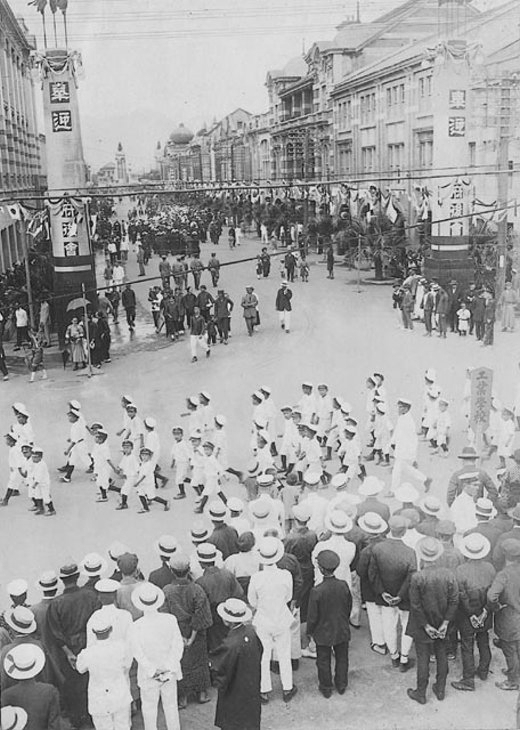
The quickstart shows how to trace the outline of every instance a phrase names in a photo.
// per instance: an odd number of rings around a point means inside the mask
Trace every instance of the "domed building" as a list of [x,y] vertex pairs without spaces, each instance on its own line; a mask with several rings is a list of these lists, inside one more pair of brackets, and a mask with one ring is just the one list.
[[169,144],[176,146],[184,146],[190,143],[194,136],[193,132],[186,127],[181,123],[178,128],[172,131],[169,137]]

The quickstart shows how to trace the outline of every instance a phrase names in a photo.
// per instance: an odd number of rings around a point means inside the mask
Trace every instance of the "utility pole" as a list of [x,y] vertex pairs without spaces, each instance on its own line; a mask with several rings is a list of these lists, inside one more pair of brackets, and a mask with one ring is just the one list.
[[23,219],[19,221],[19,229],[24,259],[27,295],[28,299],[29,320],[32,331],[35,329],[35,316],[30,267],[28,246],[27,241],[27,236],[26,223]]
[[501,82],[499,93],[498,126],[499,132],[497,165],[498,169],[497,192],[497,207],[504,209],[499,211],[497,238],[497,263],[495,287],[495,300],[499,300],[505,287],[507,248],[507,240],[508,220],[506,207],[508,202],[508,176],[509,148],[511,113],[511,93],[512,83],[510,78],[504,77]]

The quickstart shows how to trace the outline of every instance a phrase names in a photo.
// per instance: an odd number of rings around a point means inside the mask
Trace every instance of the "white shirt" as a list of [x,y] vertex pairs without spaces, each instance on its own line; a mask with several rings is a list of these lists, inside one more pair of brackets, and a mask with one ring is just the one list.
[[237,517],[231,517],[227,519],[228,526],[233,527],[237,532],[239,536],[246,532],[251,531],[251,525],[249,521],[243,516]]
[[139,686],[153,677],[157,671],[171,672],[171,678],[177,680],[182,679],[182,674],[180,662],[183,652],[184,646],[177,620],[173,615],[154,611],[146,611],[143,616],[135,621],[131,628],[131,636],[133,653],[138,663],[138,672],[137,677]]
[[144,446],[152,451],[152,459],[156,464],[160,457],[161,448],[160,447],[160,440],[158,435],[155,430],[150,431],[146,430],[144,434]]
[[18,308],[15,312],[16,322],[16,327],[27,327],[28,323],[28,315],[26,310],[22,308]]
[[36,483],[41,487],[50,485],[50,476],[49,472],[48,467],[43,459],[37,463],[33,462],[31,470],[31,474],[33,483],[36,484]]
[[111,637],[105,640],[94,643],[79,653],[76,668],[81,673],[89,672],[88,695],[88,708],[91,715],[109,715],[129,707],[132,701],[128,673],[132,659],[131,654],[123,642],[114,640]]
[[136,455],[133,452],[128,455],[124,454],[121,459],[119,466],[127,480],[134,480],[139,470],[139,466],[140,462]]
[[276,635],[288,629],[292,622],[292,615],[287,605],[292,598],[293,588],[293,580],[290,571],[280,569],[275,566],[264,566],[262,570],[254,574],[251,578],[248,591],[248,601],[255,611],[253,625],[269,631]]
[[332,550],[337,554],[341,562],[333,574],[338,579],[347,583],[350,589],[352,584],[351,571],[350,567],[356,553],[356,547],[354,543],[348,540],[342,535],[332,534],[330,538],[324,541],[319,541],[316,545],[312,553],[312,560],[315,570],[315,585],[319,585],[323,581],[323,577],[317,563],[317,556],[324,550]]
[[396,424],[391,441],[395,444],[395,459],[412,461],[416,460],[418,441],[415,422],[410,412],[405,413],[397,418]]
[[182,440],[173,442],[171,452],[171,461],[175,460],[177,465],[180,463],[184,464],[188,464],[190,460],[190,446],[183,438]]
[[320,496],[316,493],[310,492],[299,504],[306,504],[310,509],[312,514],[308,524],[308,528],[313,531],[318,533],[324,530],[324,520],[328,510],[329,502],[326,498]]

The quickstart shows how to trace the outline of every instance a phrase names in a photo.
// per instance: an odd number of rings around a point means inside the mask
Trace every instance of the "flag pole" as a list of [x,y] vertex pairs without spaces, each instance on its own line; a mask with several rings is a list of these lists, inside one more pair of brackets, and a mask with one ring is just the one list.
[[84,283],[81,284],[82,290],[83,304],[85,324],[85,330],[87,342],[87,350],[88,372],[88,377],[91,378],[93,374],[92,367],[91,358],[90,339],[90,335],[88,319],[87,304],[85,285]]

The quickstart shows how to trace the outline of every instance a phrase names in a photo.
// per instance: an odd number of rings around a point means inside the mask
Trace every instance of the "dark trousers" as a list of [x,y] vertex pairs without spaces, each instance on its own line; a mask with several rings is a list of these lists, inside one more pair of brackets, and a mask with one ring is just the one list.
[[519,683],[520,677],[520,641],[506,641],[501,638],[501,646],[506,662],[509,681],[513,683]]
[[484,322],[482,321],[475,321],[475,335],[477,340],[482,340],[484,335]]
[[0,352],[0,371],[4,377],[9,375],[8,374],[8,370],[7,368],[5,354],[2,352]]
[[436,639],[433,643],[423,642],[415,642],[417,661],[417,690],[421,696],[425,696],[429,680],[430,662],[430,649],[432,648],[436,658],[436,684],[439,691],[443,692],[445,689],[448,672],[447,645],[446,640]]
[[246,317],[245,320],[247,328],[248,334],[251,335],[253,334],[255,321],[256,321],[256,318],[252,317]]
[[213,287],[216,287],[218,283],[219,279],[219,271],[211,268],[210,272],[212,280]]
[[17,327],[16,330],[16,346],[19,347],[25,342],[28,341],[28,328],[26,327]]
[[401,312],[403,324],[406,330],[407,329],[413,329],[413,323],[411,315],[411,311],[406,309],[402,309]]
[[136,312],[136,308],[132,306],[130,307],[126,307],[125,309],[126,315],[126,319],[129,327],[133,327],[135,323]]
[[287,269],[286,267],[287,280],[290,282],[294,282],[295,267],[289,267]]
[[221,339],[227,342],[229,333],[229,321],[227,317],[222,318],[217,318],[217,326],[219,333]]
[[196,290],[199,290],[200,286],[201,274],[201,272],[197,270],[193,271],[192,272],[192,273],[194,281],[194,285]]
[[319,687],[325,690],[333,688],[332,673],[332,652],[334,655],[335,660],[334,683],[337,689],[341,690],[346,688],[348,684],[349,650],[349,645],[347,641],[333,646],[316,645],[317,657],[316,662],[317,666]]
[[484,345],[493,345],[494,341],[494,322],[484,322]]
[[474,647],[475,640],[479,651],[479,661],[478,670],[480,674],[486,674],[488,673],[491,660],[491,656],[488,631],[472,632],[460,632],[461,651],[463,674],[463,680],[473,680],[475,672]]
[[426,332],[431,335],[432,329],[432,310],[426,310],[425,308],[424,313],[424,321]]
[[447,328],[447,315],[445,314],[439,313],[438,316],[438,323],[439,335],[446,336]]

